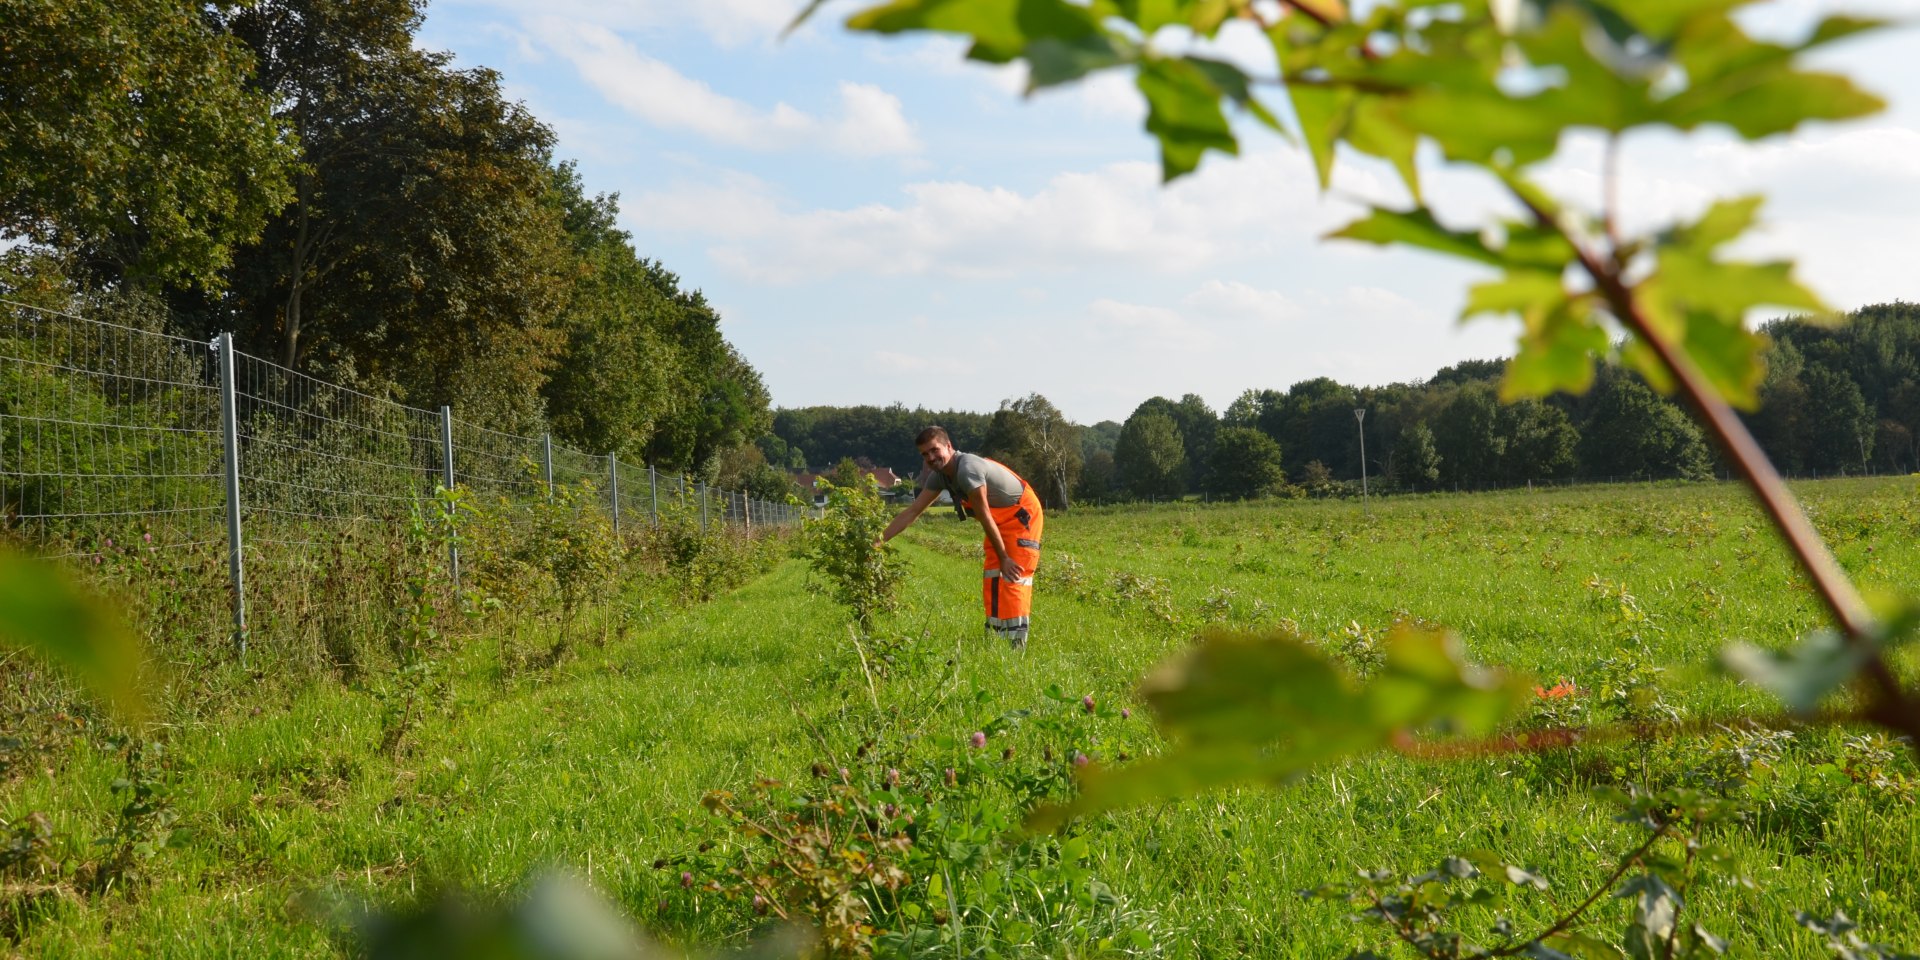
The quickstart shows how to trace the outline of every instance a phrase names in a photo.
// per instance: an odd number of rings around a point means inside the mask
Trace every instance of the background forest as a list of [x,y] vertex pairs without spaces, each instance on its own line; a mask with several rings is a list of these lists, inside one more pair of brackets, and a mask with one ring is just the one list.
[[[1074,425],[1039,394],[1007,402],[994,414],[868,406],[779,409],[761,447],[769,461],[799,465],[862,457],[907,473],[917,461],[910,437],[926,422],[947,425],[958,446],[1000,458],[1030,478],[1055,505],[1068,498],[1100,501],[1206,495],[1232,498],[1357,492],[1362,442],[1354,411],[1364,409],[1367,470],[1374,484],[1401,490],[1480,488],[1563,480],[1704,479],[1723,471],[1718,454],[1681,407],[1654,392],[1636,373],[1605,365],[1589,393],[1501,403],[1498,387],[1505,361],[1486,360],[1449,365],[1422,382],[1356,387],[1322,377],[1278,389],[1249,389],[1220,412],[1196,395],[1148,398],[1124,421]],[[1899,302],[1861,308],[1841,325],[1789,317],[1762,326],[1771,343],[1758,408],[1746,416],[1750,427],[1783,471],[1814,476],[1915,471],[1915,431],[1920,429],[1920,306]]]

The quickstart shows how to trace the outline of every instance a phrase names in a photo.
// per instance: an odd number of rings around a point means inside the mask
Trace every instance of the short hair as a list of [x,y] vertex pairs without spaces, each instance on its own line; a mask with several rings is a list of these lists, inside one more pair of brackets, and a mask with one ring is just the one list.
[[917,434],[914,442],[917,449],[935,440],[943,441],[947,446],[952,447],[952,442],[948,433],[943,427],[936,425],[931,425],[926,427]]

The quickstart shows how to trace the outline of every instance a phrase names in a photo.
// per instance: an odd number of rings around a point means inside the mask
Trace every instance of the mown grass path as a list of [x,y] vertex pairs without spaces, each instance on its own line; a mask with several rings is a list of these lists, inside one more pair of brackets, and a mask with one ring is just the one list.
[[[758,776],[801,778],[815,760],[845,765],[866,740],[878,756],[942,762],[931,735],[961,737],[1005,711],[1036,703],[1048,685],[1125,704],[1139,676],[1209,622],[1250,626],[1288,620],[1337,649],[1359,652],[1399,614],[1453,625],[1477,659],[1589,685],[1600,660],[1626,654],[1671,668],[1658,682],[1693,719],[1764,701],[1709,670],[1714,650],[1731,637],[1778,645],[1818,621],[1819,611],[1737,488],[1641,488],[1377,501],[1370,521],[1351,503],[1084,511],[1051,518],[1031,649],[1018,655],[980,636],[976,527],[925,520],[907,538],[913,574],[905,609],[857,651],[841,611],[806,590],[806,569],[796,561],[711,603],[661,616],[602,648],[584,642],[555,668],[503,677],[494,641],[473,641],[441,666],[445,689],[395,749],[381,744],[392,696],[334,683],[171,733],[167,784],[182,829],[148,866],[152,880],[132,898],[61,906],[33,924],[15,951],[31,956],[326,956],[339,949],[306,905],[316,891],[404,900],[451,883],[502,896],[532,870],[558,864],[585,874],[652,928],[683,942],[737,943],[755,922],[740,906],[680,889],[677,872],[652,867],[721,834],[698,806],[708,789],[738,789]],[[1436,764],[1377,756],[1272,789],[1245,789],[1107,818],[1091,826],[1094,871],[1163,934],[1152,952],[1175,956],[1329,956],[1382,941],[1336,906],[1301,899],[1296,891],[1379,865],[1421,870],[1446,853],[1485,846],[1550,878],[1564,900],[1603,874],[1631,836],[1589,792],[1597,784],[1664,778],[1740,756],[1738,733]],[[1848,754],[1841,730],[1809,730],[1744,774],[1755,820],[1724,838],[1760,888],[1707,887],[1689,908],[1744,955],[1820,956],[1791,913],[1843,908],[1891,943],[1920,944],[1920,817],[1913,793],[1859,784],[1832,768]],[[1815,485],[1806,496],[1845,564],[1870,585],[1920,582],[1920,497],[1910,482]],[[5,811],[56,810],[56,827],[78,839],[109,820],[116,765],[100,746],[79,746],[54,777],[27,778],[0,791]],[[1100,729],[1100,761],[1156,748],[1151,726],[1141,715]],[[1016,730],[1004,743],[1035,757],[1051,745]],[[1889,775],[1915,777],[1911,754],[1898,754]],[[1522,929],[1550,907],[1515,912]]]

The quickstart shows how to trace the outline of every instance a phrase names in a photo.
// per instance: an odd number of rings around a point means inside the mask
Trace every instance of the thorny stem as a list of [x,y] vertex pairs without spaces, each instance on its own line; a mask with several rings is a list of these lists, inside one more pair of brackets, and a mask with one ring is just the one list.
[[1492,951],[1488,956],[1512,956],[1526,951],[1530,946],[1569,929],[1586,911],[1604,895],[1613,890],[1621,877],[1641,860],[1657,841],[1666,836],[1671,829],[1671,824],[1663,824],[1635,849],[1621,860],[1614,870],[1603,883],[1597,886],[1573,912],[1557,920],[1554,924],[1531,939],[1522,943]]
[[1878,624],[1850,579],[1833,557],[1776,470],[1732,408],[1715,391],[1689,357],[1653,328],[1617,269],[1608,269],[1597,256],[1519,188],[1510,190],[1541,225],[1563,235],[1617,319],[1629,328],[1656,354],[1732,462],[1809,577],[1815,589],[1844,632],[1848,644],[1865,655],[1861,669],[1874,696],[1867,707],[1866,717],[1912,738],[1915,750],[1920,750],[1920,710],[1913,708],[1876,643]]

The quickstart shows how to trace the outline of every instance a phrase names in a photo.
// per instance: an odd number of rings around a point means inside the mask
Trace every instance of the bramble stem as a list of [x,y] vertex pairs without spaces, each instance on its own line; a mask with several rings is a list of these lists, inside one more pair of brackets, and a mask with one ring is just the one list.
[[1621,859],[1612,874],[1601,884],[1571,913],[1559,919],[1551,926],[1533,938],[1520,944],[1494,951],[1488,956],[1510,956],[1518,954],[1548,938],[1567,930],[1595,903],[1605,894],[1614,889],[1621,877],[1641,860],[1657,841],[1668,834],[1672,824],[1663,824],[1652,832],[1638,847]]
[[1592,251],[1520,190],[1511,191],[1541,225],[1562,234],[1616,317],[1652,350],[1725,452],[1806,573],[1851,646],[1864,649],[1866,659],[1861,669],[1874,696],[1865,713],[1870,719],[1913,738],[1915,750],[1920,750],[1920,712],[1907,702],[1907,697],[1877,646],[1878,624],[1849,577],[1840,566],[1744,423],[1685,354],[1653,328],[1617,270],[1609,270]]

